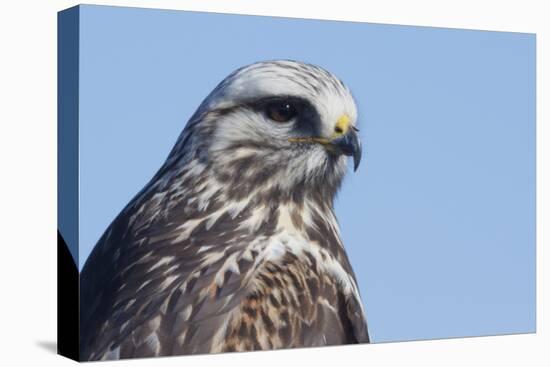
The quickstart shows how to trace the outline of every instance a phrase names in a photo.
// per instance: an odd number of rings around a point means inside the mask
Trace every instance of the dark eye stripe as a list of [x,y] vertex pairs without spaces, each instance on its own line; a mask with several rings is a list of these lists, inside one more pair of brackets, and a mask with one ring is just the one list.
[[321,124],[320,117],[315,107],[308,99],[296,96],[280,95],[276,96],[264,97],[241,102],[240,106],[245,106],[250,109],[263,114],[271,121],[275,123],[283,123],[272,120],[266,113],[266,109],[269,105],[279,103],[291,103],[297,112],[296,116],[290,121],[293,121],[295,136],[315,136],[319,134]]
[[265,97],[261,98],[242,101],[237,104],[228,107],[215,109],[208,111],[210,113],[228,114],[236,110],[243,108],[249,108],[259,112],[265,111],[268,105],[273,104],[286,102],[292,104],[296,108],[299,113],[305,109],[314,109],[310,102],[305,99],[299,97],[289,96],[274,96],[272,97]]
[[[256,111],[257,113],[264,114],[268,119],[269,117],[266,113],[266,109],[270,104],[287,102],[291,103],[297,109],[297,114],[294,119],[294,131],[297,136],[317,136],[320,132],[321,120],[316,108],[306,99],[301,97],[280,95],[281,96],[274,96],[257,98],[245,100],[228,107],[211,110],[207,113],[216,113],[222,115],[226,115],[242,109],[248,109]],[[275,120],[274,123],[281,123]]]

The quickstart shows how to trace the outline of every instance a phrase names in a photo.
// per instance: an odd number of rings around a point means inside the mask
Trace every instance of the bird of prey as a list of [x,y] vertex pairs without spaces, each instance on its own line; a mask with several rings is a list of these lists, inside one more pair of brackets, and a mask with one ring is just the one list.
[[128,204],[104,232],[87,261],[81,274],[80,307],[80,353],[83,361],[186,354],[260,350],[369,342],[366,320],[355,277],[341,239],[333,205],[334,197],[347,170],[347,157],[351,157],[356,170],[361,157],[361,146],[356,127],[357,109],[350,90],[335,76],[318,66],[290,60],[276,60],[252,64],[234,71],[213,90],[190,119],[164,163],[151,180]]

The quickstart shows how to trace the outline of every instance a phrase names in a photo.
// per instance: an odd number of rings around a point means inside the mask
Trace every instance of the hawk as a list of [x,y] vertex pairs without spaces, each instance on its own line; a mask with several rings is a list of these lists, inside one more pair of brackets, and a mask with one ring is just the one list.
[[352,157],[356,170],[361,157],[361,146],[356,127],[357,109],[350,90],[336,77],[320,67],[295,61],[282,60],[255,63],[234,71],[213,90],[190,119],[161,168],[107,228],[87,260],[81,274],[80,297],[81,357],[84,361],[186,354],[260,350],[370,342],[366,321],[355,277],[340,236],[332,202],[347,170],[347,157]]

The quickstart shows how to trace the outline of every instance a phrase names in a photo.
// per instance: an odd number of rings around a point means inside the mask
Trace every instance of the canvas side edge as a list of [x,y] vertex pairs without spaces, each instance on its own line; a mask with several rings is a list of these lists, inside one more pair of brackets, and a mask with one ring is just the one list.
[[58,125],[57,129],[58,149],[57,155],[58,203],[58,210],[57,277],[57,350],[58,354],[77,361],[80,359],[79,346],[79,283],[78,260],[79,256],[78,239],[79,174],[78,140],[79,92],[79,26],[80,10],[78,6],[61,11],[57,15],[58,32],[57,37],[57,101]]

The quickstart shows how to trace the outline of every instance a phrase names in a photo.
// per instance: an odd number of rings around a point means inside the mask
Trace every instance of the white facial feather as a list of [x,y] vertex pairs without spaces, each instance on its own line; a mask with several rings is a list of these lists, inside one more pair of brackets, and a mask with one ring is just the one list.
[[344,114],[349,116],[354,125],[357,118],[357,109],[350,91],[342,82],[333,75],[317,66],[286,60],[283,61],[260,62],[241,68],[224,80],[207,99],[204,104],[209,109],[226,108],[245,100],[276,96],[292,96],[305,98],[315,106],[321,117],[327,137],[333,132],[334,124]]

